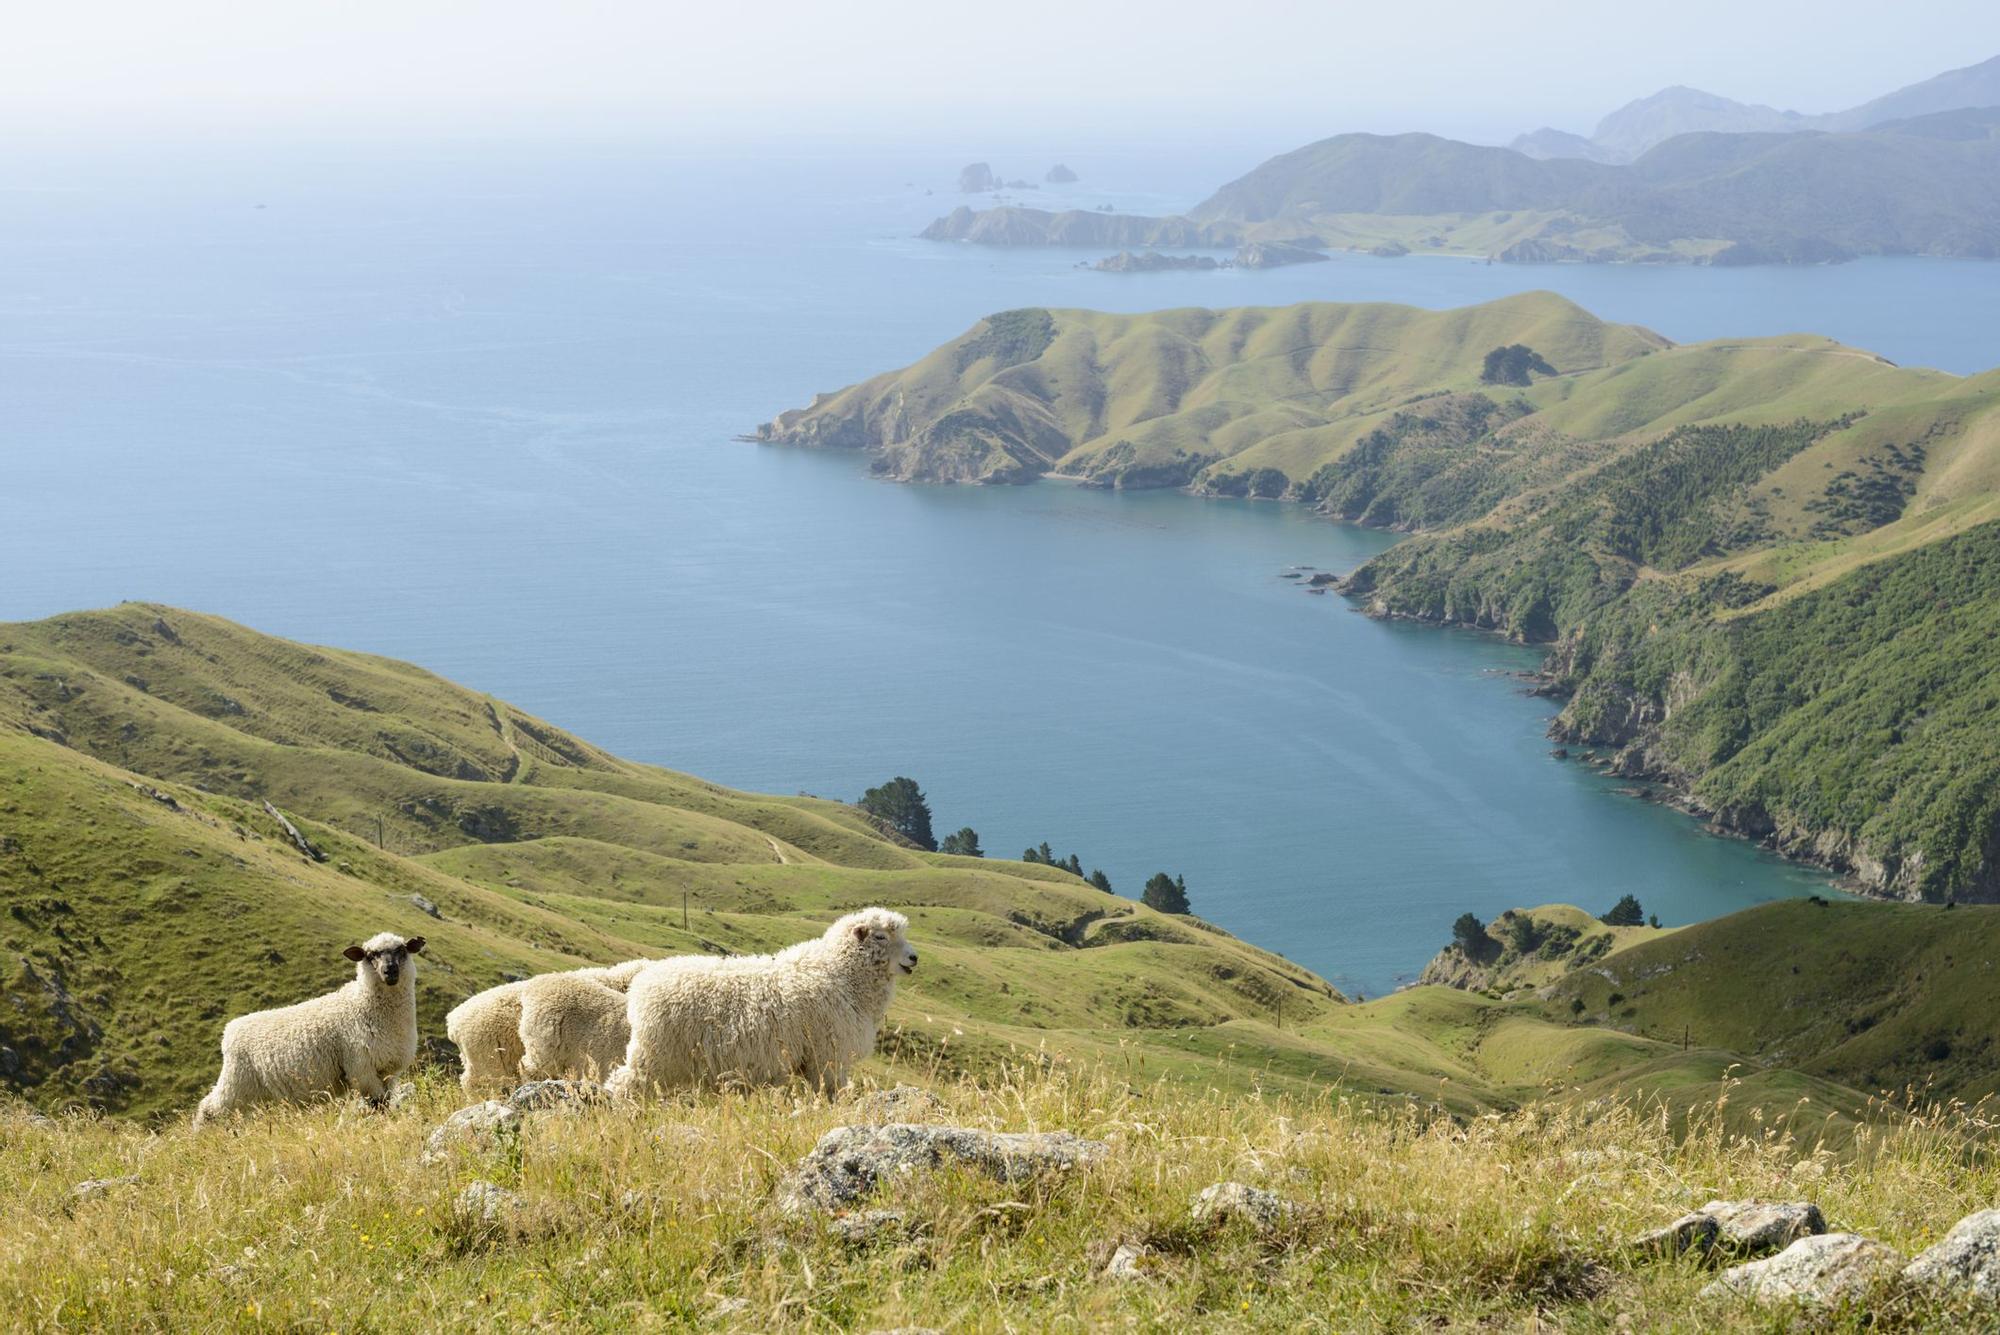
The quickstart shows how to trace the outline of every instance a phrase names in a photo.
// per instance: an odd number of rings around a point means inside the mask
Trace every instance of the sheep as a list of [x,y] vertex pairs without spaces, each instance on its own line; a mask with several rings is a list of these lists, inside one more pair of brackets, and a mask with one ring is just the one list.
[[871,1053],[900,976],[914,972],[918,956],[906,941],[907,918],[884,908],[869,908],[837,919],[819,938],[795,944],[774,955],[717,958],[681,956],[651,964],[637,975],[628,992],[629,1041],[624,1061],[605,1084],[612,1093],[628,1097],[688,1086],[712,1087],[728,1083],[771,1084],[801,1079],[829,1095],[844,1085],[851,1065]]
[[198,1105],[193,1125],[199,1129],[226,1115],[271,1102],[301,1102],[351,1091],[378,1105],[386,1099],[389,1081],[414,1063],[417,1045],[413,957],[423,951],[425,939],[383,932],[341,953],[356,965],[354,979],[333,992],[293,1005],[240,1016],[226,1024],[221,1041],[222,1068],[214,1088]]
[[636,973],[654,961],[641,959],[607,969],[543,975],[521,984],[518,1034],[522,1052],[518,1068],[522,1079],[584,1078],[602,1080],[624,1058],[629,1034],[626,990]]
[[[502,984],[476,994],[454,1008],[446,1017],[446,1033],[459,1051],[463,1069],[460,1083],[468,1094],[511,1088],[518,1082],[525,1053],[522,1034],[523,998],[532,979]],[[633,961],[626,965],[587,968],[560,975],[593,979],[621,991],[642,961]]]

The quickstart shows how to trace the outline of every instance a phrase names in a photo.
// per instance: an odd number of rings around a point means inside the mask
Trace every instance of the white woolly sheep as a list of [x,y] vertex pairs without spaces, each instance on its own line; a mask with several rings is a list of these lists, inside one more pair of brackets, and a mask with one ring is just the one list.
[[635,975],[654,961],[640,959],[607,969],[543,975],[521,984],[519,1034],[522,1051],[518,1072],[524,1080],[579,1078],[602,1080],[624,1059],[629,1033],[626,990]]
[[[502,984],[476,994],[454,1008],[446,1017],[446,1033],[459,1051],[462,1067],[461,1085],[468,1094],[514,1087],[520,1081],[524,1051],[522,1035],[523,998],[532,979]],[[552,976],[573,976],[594,980],[622,991],[638,968],[648,961],[633,961],[618,966],[592,967]]]
[[632,981],[627,1004],[631,1035],[624,1062],[607,1082],[607,1088],[620,1095],[639,1095],[689,1086],[784,1083],[799,1078],[830,1094],[845,1083],[851,1065],[871,1053],[900,976],[914,971],[918,956],[906,941],[907,919],[887,909],[871,908],[839,918],[820,938],[796,944],[774,955],[717,958],[679,957],[651,964]]
[[297,1004],[236,1017],[225,1026],[221,1045],[223,1060],[216,1086],[199,1104],[194,1123],[199,1128],[225,1115],[272,1102],[299,1102],[351,1092],[377,1104],[386,1098],[390,1081],[415,1061],[417,1042],[412,956],[423,951],[425,940],[385,932],[342,952],[356,964],[355,978],[335,991]]

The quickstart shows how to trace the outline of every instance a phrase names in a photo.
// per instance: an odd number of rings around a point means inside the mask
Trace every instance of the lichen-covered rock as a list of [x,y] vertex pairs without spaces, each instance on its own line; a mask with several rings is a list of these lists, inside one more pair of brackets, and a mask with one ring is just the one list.
[[1801,1238],[1826,1233],[1825,1221],[1817,1205],[1808,1202],[1730,1201],[1712,1200],[1698,1211],[1714,1219],[1718,1225],[1720,1245],[1737,1253],[1754,1254],[1781,1250]]
[[1696,1212],[1685,1215],[1666,1226],[1634,1237],[1627,1245],[1629,1250],[1649,1256],[1677,1256],[1691,1251],[1706,1254],[1715,1248],[1720,1234],[1720,1225],[1712,1215]]
[[856,1212],[838,1216],[827,1224],[827,1232],[852,1245],[861,1245],[891,1236],[899,1236],[908,1230],[905,1213],[895,1210],[877,1209]]
[[479,1180],[469,1184],[456,1196],[455,1207],[459,1214],[482,1223],[496,1223],[518,1210],[523,1202],[520,1196],[489,1181]]
[[1920,1254],[1903,1270],[1904,1279],[1915,1285],[1956,1294],[1967,1294],[1986,1301],[2000,1301],[2000,1210],[1992,1209],[1972,1213],[1957,1223],[1940,1242]]
[[888,1089],[874,1090],[858,1095],[853,1102],[853,1114],[864,1122],[909,1122],[921,1120],[927,1115],[941,1112],[946,1105],[930,1091],[912,1085],[900,1083]]
[[1230,1181],[1215,1184],[1202,1190],[1194,1197],[1191,1213],[1195,1223],[1241,1220],[1261,1229],[1276,1228],[1293,1214],[1296,1207],[1274,1193],[1238,1182]]
[[1124,1243],[1119,1246],[1112,1255],[1103,1272],[1106,1278],[1121,1282],[1131,1282],[1147,1280],[1157,1275],[1162,1267],[1161,1257],[1154,1249],[1142,1243]]
[[1878,1285],[1897,1276],[1905,1260],[1890,1247],[1859,1235],[1846,1233],[1822,1233],[1802,1237],[1776,1255],[1734,1267],[1700,1291],[1704,1299],[1740,1298],[1766,1305],[1793,1303],[1829,1307],[1861,1298]]
[[572,1109],[588,1104],[608,1102],[608,1095],[600,1084],[587,1080],[548,1079],[535,1081],[519,1086],[507,1099],[508,1106],[521,1113],[559,1109]]
[[497,1148],[519,1132],[522,1114],[508,1104],[490,1100],[457,1110],[430,1133],[420,1159],[421,1163],[432,1164],[447,1159],[455,1148],[486,1150]]
[[895,1123],[877,1126],[841,1126],[826,1132],[790,1177],[782,1190],[781,1201],[788,1210],[840,1210],[860,1201],[890,1176],[954,1166],[981,1172],[1010,1184],[1086,1164],[1103,1155],[1106,1145],[1065,1132],[1003,1133],[954,1126]]
[[136,1174],[81,1181],[70,1189],[66,1203],[72,1210],[78,1205],[105,1197],[121,1189],[137,1186],[142,1179]]

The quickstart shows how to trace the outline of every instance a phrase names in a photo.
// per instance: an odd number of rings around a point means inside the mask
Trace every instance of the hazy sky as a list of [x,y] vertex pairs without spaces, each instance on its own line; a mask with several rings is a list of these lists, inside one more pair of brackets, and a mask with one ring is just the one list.
[[428,131],[534,121],[699,137],[895,130],[916,140],[959,131],[1080,127],[1120,134],[1206,125],[1322,132],[1421,128],[1492,139],[1548,122],[1583,131],[1618,103],[1674,82],[1805,111],[1831,110],[2000,52],[2000,4],[1992,0],[1928,0],[1892,5],[1831,0],[1680,0],[1668,5],[1437,0],[1351,5],[1322,0],[1239,0],[1196,4],[1042,0],[971,6],[959,0],[663,0],[23,0],[10,6],[0,50],[0,106],[14,139],[37,128],[168,127],[180,124]]

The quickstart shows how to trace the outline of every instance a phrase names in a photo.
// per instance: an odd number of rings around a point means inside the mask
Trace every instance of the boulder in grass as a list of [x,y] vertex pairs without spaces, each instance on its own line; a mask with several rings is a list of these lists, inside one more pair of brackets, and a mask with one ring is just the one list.
[[1718,1225],[1720,1244],[1727,1249],[1742,1254],[1757,1254],[1782,1250],[1801,1238],[1827,1232],[1823,1214],[1816,1205],[1808,1202],[1778,1202],[1755,1200],[1734,1201],[1712,1200],[1697,1212],[1712,1217]]
[[2000,1210],[1990,1209],[1971,1214],[1958,1222],[1940,1242],[1916,1256],[1903,1271],[1903,1278],[1913,1285],[1955,1296],[1971,1296],[1987,1302],[2000,1302]]
[[781,1199],[786,1210],[843,1210],[862,1200],[886,1180],[915,1171],[957,1167],[979,1171],[1000,1181],[1014,1183],[1088,1164],[1105,1154],[1105,1143],[1081,1138],[1067,1132],[1003,1133],[954,1126],[895,1123],[876,1126],[841,1126],[828,1131],[801,1161],[782,1189]]
[[1905,1260],[1891,1248],[1876,1241],[1851,1233],[1820,1233],[1799,1238],[1777,1255],[1733,1267],[1700,1291],[1704,1299],[1746,1299],[1761,1305],[1800,1304],[1824,1308],[1862,1299],[1879,1286],[1898,1277]]
[[1270,1191],[1231,1181],[1215,1184],[1202,1190],[1194,1199],[1191,1214],[1196,1223],[1240,1220],[1263,1230],[1275,1229],[1294,1213],[1294,1205]]

